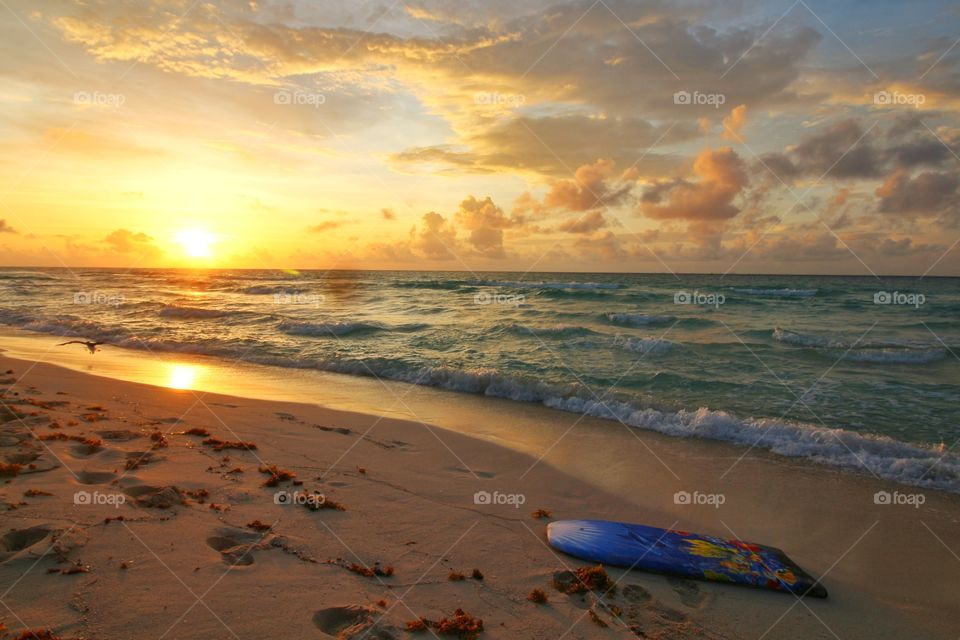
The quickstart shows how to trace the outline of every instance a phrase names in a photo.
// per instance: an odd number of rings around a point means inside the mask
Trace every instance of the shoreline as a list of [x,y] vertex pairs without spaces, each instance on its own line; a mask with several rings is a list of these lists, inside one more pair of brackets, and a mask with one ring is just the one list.
[[[219,355],[112,346],[92,359],[84,349],[53,349],[51,335],[8,327],[0,328],[0,352],[27,360],[39,359],[76,370],[102,375],[109,378],[175,388],[185,388],[267,400],[316,403],[326,407],[370,413],[389,415],[432,424],[442,424],[447,428],[486,438],[538,457],[556,436],[549,431],[535,444],[522,431],[543,431],[547,423],[580,423],[636,431],[639,438],[666,436],[673,440],[730,447],[734,457],[757,454],[788,465],[798,464],[869,477],[917,491],[941,491],[960,496],[960,461],[945,446],[941,451],[928,444],[816,424],[738,415],[717,409],[637,409],[611,398],[599,406],[588,397],[579,396],[527,399],[462,389],[458,385],[434,384],[379,376],[370,371],[340,371],[311,367],[292,367]],[[491,412],[495,410],[525,417],[523,428],[486,427],[463,417]],[[243,375],[234,376],[234,368],[241,367]]]
[[[606,518],[696,531],[778,546],[816,577],[826,572],[827,602],[797,604],[790,596],[703,582],[688,584],[648,574],[609,569],[612,579],[644,587],[657,605],[638,608],[639,621],[671,638],[705,632],[707,637],[758,637],[774,624],[770,637],[830,637],[829,628],[846,637],[901,637],[909,633],[944,638],[960,619],[960,608],[952,597],[957,561],[943,542],[960,538],[960,498],[928,490],[920,507],[874,504],[873,493],[903,487],[754,451],[720,481],[719,476],[740,455],[735,446],[717,442],[682,440],[644,431],[642,438],[606,421],[532,407],[519,411],[516,403],[478,397],[476,424],[533,427],[508,439],[493,427],[471,434],[416,422],[300,403],[257,400],[122,382],[0,356],[0,366],[26,378],[16,384],[26,398],[32,384],[40,401],[61,399],[106,407],[105,421],[68,428],[84,435],[97,431],[131,431],[138,436],[128,441],[104,441],[104,450],[83,456],[64,442],[48,443],[72,468],[108,487],[116,477],[99,476],[143,446],[150,429],[177,431],[198,425],[219,437],[238,435],[256,442],[263,462],[294,470],[300,479],[320,472],[333,498],[347,505],[347,512],[292,513],[269,499],[252,452],[232,453],[247,469],[238,480],[199,468],[222,460],[188,436],[170,435],[161,459],[119,479],[121,489],[187,483],[210,491],[210,501],[227,505],[225,512],[184,506],[166,521],[142,507],[123,506],[164,544],[182,540],[172,557],[204,574],[224,564],[204,538],[228,538],[242,546],[243,521],[279,516],[280,535],[317,555],[317,543],[346,557],[345,543],[367,562],[377,560],[396,566],[398,583],[408,584],[424,573],[432,583],[416,608],[429,617],[461,607],[486,621],[485,637],[527,637],[526,633],[559,634],[585,612],[584,603],[549,589],[552,572],[585,564],[553,553],[545,544],[542,521],[528,517],[533,508],[551,509],[554,518]],[[82,485],[64,466],[43,473],[21,474],[2,487],[8,503],[34,484],[62,497],[36,498],[8,513],[31,523],[73,522],[82,514],[88,541],[68,556],[90,564],[103,588],[119,588],[94,521],[63,500],[64,489]],[[369,606],[357,590],[393,593],[387,578],[381,585],[324,563],[324,580],[336,586],[325,598],[338,606]],[[281,573],[257,577],[260,588],[281,589],[290,576],[278,566],[289,560],[304,583],[313,585],[315,565],[257,549],[255,565],[231,568],[225,582],[258,566]],[[479,567],[488,579],[466,585],[446,581],[448,547],[473,521],[484,533],[462,548],[461,571]],[[61,580],[65,600],[90,578],[28,574],[34,594]],[[477,490],[525,495],[523,508],[472,503]],[[60,615],[65,638],[75,633],[77,622],[66,612],[48,603],[27,605],[39,618]],[[723,507],[674,503],[676,491],[724,494]],[[324,607],[311,597],[290,611],[314,635],[309,617]],[[523,599],[531,588],[547,589],[551,607],[544,612]],[[599,637],[600,629],[584,618],[568,637]],[[2,577],[14,579],[26,566],[17,558],[0,563]],[[101,612],[103,638],[125,637],[105,620],[121,612]],[[673,625],[664,625],[658,607],[683,614]],[[410,532],[417,533],[416,554],[397,540]],[[627,637],[626,630],[610,620],[609,637]],[[165,423],[180,407],[187,416],[183,424]],[[403,612],[393,609],[386,619],[402,628]],[[138,562],[150,564],[149,553],[140,545]],[[550,442],[555,442],[541,463],[534,464]],[[214,635],[225,630],[210,615]],[[257,625],[244,621],[244,637]],[[210,535],[227,526],[229,535]],[[117,513],[106,506],[96,515]],[[406,599],[422,596],[418,587]]]

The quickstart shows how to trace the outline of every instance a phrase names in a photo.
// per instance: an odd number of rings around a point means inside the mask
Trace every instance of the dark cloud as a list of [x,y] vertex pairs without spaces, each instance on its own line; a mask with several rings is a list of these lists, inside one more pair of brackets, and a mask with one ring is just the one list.
[[0,233],[9,233],[14,234],[18,233],[14,228],[7,223],[5,219],[0,219]]
[[888,177],[884,183],[874,192],[880,198],[879,211],[886,213],[911,214],[921,216],[932,216],[942,213],[949,207],[955,214],[958,201],[958,187],[960,187],[960,177],[955,173],[938,172],[930,171],[921,173],[913,177],[902,171],[898,171]]
[[794,147],[783,153],[768,154],[762,158],[766,167],[784,181],[797,176],[833,178],[876,178],[883,174],[884,154],[871,144],[868,133],[855,120],[849,119],[834,123],[813,134],[806,136]]

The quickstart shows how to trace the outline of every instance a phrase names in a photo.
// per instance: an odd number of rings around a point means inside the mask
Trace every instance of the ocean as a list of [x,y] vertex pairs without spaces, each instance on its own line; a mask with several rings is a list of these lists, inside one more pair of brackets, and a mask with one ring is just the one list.
[[908,484],[960,492],[960,328],[960,279],[729,275],[607,274],[224,270],[20,269],[0,269],[0,323],[27,331],[107,342],[114,347],[162,353],[200,354],[282,368],[314,369],[430,386],[454,392],[493,396],[621,422],[633,429],[725,441],[865,473]]

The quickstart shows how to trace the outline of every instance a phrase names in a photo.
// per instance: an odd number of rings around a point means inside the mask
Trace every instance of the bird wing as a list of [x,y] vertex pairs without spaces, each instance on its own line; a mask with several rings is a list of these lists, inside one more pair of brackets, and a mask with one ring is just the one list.
[[57,345],[55,346],[63,346],[73,344],[86,344],[85,342],[77,340],[73,340],[73,341],[64,342]]

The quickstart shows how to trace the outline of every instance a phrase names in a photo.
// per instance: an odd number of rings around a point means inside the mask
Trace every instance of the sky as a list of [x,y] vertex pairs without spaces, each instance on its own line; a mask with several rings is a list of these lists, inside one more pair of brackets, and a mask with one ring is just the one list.
[[65,266],[370,269],[960,275],[960,6],[946,2],[737,1],[728,2],[465,0],[304,1],[84,0],[0,0],[0,265]]

